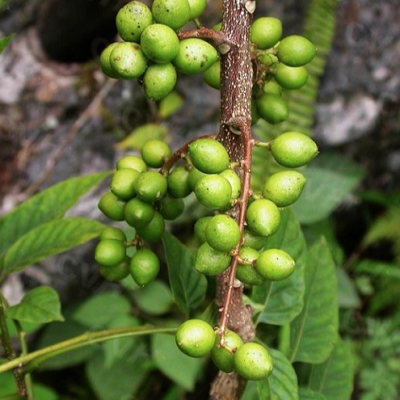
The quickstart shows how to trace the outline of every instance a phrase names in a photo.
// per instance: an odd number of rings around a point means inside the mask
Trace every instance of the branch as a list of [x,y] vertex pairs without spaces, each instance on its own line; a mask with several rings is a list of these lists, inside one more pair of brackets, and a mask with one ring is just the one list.
[[[226,53],[230,48],[237,45],[236,43],[227,37],[227,35],[223,32],[204,27],[200,27],[200,28],[192,30],[180,32],[178,35],[179,39],[181,40],[189,38],[195,38],[206,39],[210,40],[213,44],[219,48],[222,53]],[[225,47],[225,52],[224,49],[224,45]],[[229,49],[226,47],[229,46]]]

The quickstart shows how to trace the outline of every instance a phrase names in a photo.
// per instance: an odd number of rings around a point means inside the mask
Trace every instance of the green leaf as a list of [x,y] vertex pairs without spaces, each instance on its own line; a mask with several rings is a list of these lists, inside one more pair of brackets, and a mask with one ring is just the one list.
[[299,391],[299,399],[302,400],[326,400],[326,398],[323,394],[319,393],[307,388],[300,388]]
[[179,110],[183,103],[183,99],[181,95],[175,91],[173,91],[170,93],[164,98],[160,101],[159,106],[159,114],[161,118],[165,119],[167,118]]
[[377,260],[368,259],[364,259],[357,263],[354,268],[354,271],[358,273],[366,273],[370,275],[375,276],[385,277],[391,279],[400,279],[400,265],[395,264],[393,263],[389,263]]
[[72,315],[73,320],[84,326],[93,330],[107,327],[117,316],[128,315],[131,307],[129,302],[126,297],[116,292],[103,292],[91,297],[77,308]]
[[162,315],[168,312],[172,305],[172,294],[170,289],[168,285],[161,281],[157,280],[147,285],[141,290],[135,292],[135,297],[138,305],[141,310],[148,314],[157,316]]
[[57,321],[63,321],[64,319],[61,313],[61,306],[59,297],[56,291],[50,287],[46,286],[41,286],[27,293],[19,304],[11,307],[7,309],[7,317],[21,322],[40,323],[47,323]]
[[256,323],[264,323],[278,325],[283,325],[293,320],[301,311],[303,307],[304,285],[304,267],[306,252],[305,241],[299,224],[290,208],[281,212],[281,223],[278,232],[271,237],[268,241],[267,248],[279,248],[289,253],[296,262],[296,271],[288,278],[279,282],[270,282],[263,286],[253,288],[252,296],[252,300],[256,303],[262,304],[263,310],[257,318]]
[[313,364],[322,363],[328,358],[338,337],[338,316],[337,293],[337,282],[336,278],[335,265],[328,246],[324,238],[322,239],[309,249],[305,271],[305,279],[306,289],[304,301],[304,307],[301,313],[291,324],[291,350],[289,359],[293,362],[296,361],[301,361]]
[[39,226],[31,230],[15,242],[7,252],[4,262],[4,272],[9,273],[21,270],[25,267],[41,260],[45,258],[68,250],[83,244],[99,235],[103,230],[105,226],[99,222],[85,218],[75,217],[65,219],[52,221]]
[[163,334],[156,334],[152,336],[151,344],[152,348],[152,356],[155,363],[161,372],[177,384],[189,391],[193,390],[200,373],[204,365],[204,360],[200,359],[196,359],[188,357],[181,352],[176,345],[174,336]]
[[[7,36],[0,39],[0,55],[4,50],[9,44],[13,38],[14,36],[14,34],[11,34]],[[2,8],[0,4],[0,9]]]
[[299,201],[295,203],[294,208],[295,214],[301,223],[306,224],[314,223],[328,217],[359,184],[363,178],[364,174],[364,169],[354,162],[334,153],[325,153],[318,156],[303,172],[307,180],[305,188]]
[[45,400],[58,400],[59,398],[58,394],[50,388],[46,386],[39,384],[35,384],[34,387],[34,394],[36,399]]
[[344,269],[339,267],[336,270],[337,279],[338,283],[338,301],[339,307],[347,309],[353,309],[361,307],[361,301],[358,294],[353,282]]
[[350,343],[341,341],[339,340],[336,344],[332,354],[323,364],[313,365],[309,383],[310,389],[323,394],[327,400],[350,400],[353,388],[353,359],[350,346]]
[[248,381],[244,392],[240,400],[268,400],[268,398],[264,399],[260,399],[259,395],[258,386],[256,381]]
[[4,396],[12,394],[17,392],[17,388],[14,376],[11,372],[7,372],[7,373],[0,374],[0,396]]
[[126,137],[123,141],[119,142],[116,146],[118,150],[133,149],[141,149],[144,144],[148,141],[154,139],[163,140],[167,137],[168,131],[166,126],[158,124],[150,123],[141,126],[136,129]]
[[169,275],[169,279],[174,298],[180,310],[187,314],[203,302],[207,288],[207,281],[204,275],[198,272],[195,268],[191,251],[178,240],[174,236],[165,231],[163,238],[163,243],[165,251]]
[[103,172],[82,177],[70,179],[59,183],[41,192],[20,205],[0,219],[0,258],[4,253],[17,239],[26,234],[32,229],[44,223],[63,216],[66,211],[70,208],[85,194],[111,173],[109,172]]

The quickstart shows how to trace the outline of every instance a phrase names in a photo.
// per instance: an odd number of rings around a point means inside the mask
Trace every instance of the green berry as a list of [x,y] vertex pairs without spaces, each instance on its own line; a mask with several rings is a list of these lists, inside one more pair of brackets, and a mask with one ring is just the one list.
[[258,250],[262,249],[266,244],[268,240],[266,237],[257,235],[249,230],[245,229],[244,234],[244,246],[249,247],[253,249]]
[[198,358],[202,357],[208,354],[214,346],[215,338],[215,334],[213,329],[207,322],[196,319],[191,319],[183,323],[178,329],[176,333],[176,343],[179,349],[185,354],[191,357]]
[[144,31],[141,37],[141,48],[146,57],[156,63],[163,64],[171,62],[176,56],[179,50],[179,40],[174,30],[167,26],[162,24],[154,24],[147,27]]
[[263,236],[269,236],[277,231],[280,223],[280,214],[279,210],[275,204],[269,200],[265,199],[261,199],[255,201],[251,203],[247,210],[246,215],[246,219],[248,227],[256,234]]
[[107,76],[111,78],[118,79],[118,75],[114,70],[111,65],[110,58],[111,53],[115,47],[118,43],[112,43],[102,51],[100,58],[100,61],[103,73]]
[[226,215],[217,215],[212,218],[209,222],[207,226],[206,233],[206,238],[207,242],[210,246],[216,250],[223,252],[228,252],[234,249],[239,242],[240,238],[240,230],[238,225],[236,221],[232,218]]
[[102,233],[99,237],[100,241],[108,239],[118,240],[122,242],[126,242],[126,236],[124,232],[120,229],[112,227],[107,227],[109,228],[104,229]]
[[162,166],[167,159],[171,156],[171,150],[169,146],[163,141],[154,139],[155,140],[150,140],[146,142],[143,146],[141,150],[141,154],[143,159],[146,164],[154,168],[158,168]]
[[261,253],[257,260],[256,265],[256,269],[258,273],[266,279],[272,281],[279,281],[284,279],[291,275],[294,271],[295,267],[295,262],[290,255],[283,251],[278,249],[270,249]]
[[147,166],[143,160],[139,157],[130,155],[131,156],[125,156],[120,159],[117,163],[117,166],[116,166],[118,170],[123,169],[131,169],[135,170],[139,172],[143,172],[147,171]]
[[288,106],[286,102],[280,95],[274,94],[264,94],[257,99],[257,108],[260,115],[263,119],[272,124],[276,124],[281,122],[287,119],[289,114]]
[[185,39],[180,42],[179,51],[177,56],[173,62],[176,68],[181,72],[190,75],[198,74],[204,72],[214,64],[218,59],[218,54],[215,48],[211,44],[201,39],[191,38],[189,39]]
[[138,171],[131,169],[122,169],[116,171],[113,175],[110,186],[111,191],[119,198],[123,200],[128,200],[135,196],[135,180],[139,177],[140,173]]
[[277,55],[280,61],[286,65],[293,67],[303,66],[310,62],[314,57],[316,53],[316,49],[314,45],[307,39],[301,36],[293,35],[285,38],[281,41],[278,47],[278,53]]
[[203,77],[204,81],[210,86],[215,89],[220,89],[220,74],[221,66],[220,61],[218,61],[215,63],[209,68],[204,72]]
[[157,276],[159,272],[160,268],[160,263],[158,258],[156,254],[152,251],[148,249],[139,249],[133,256],[131,260],[129,268],[132,277],[139,286],[144,286],[153,281]]
[[174,88],[176,84],[177,80],[177,74],[174,66],[170,63],[167,64],[157,65],[157,64],[149,66],[145,73],[143,80],[144,91],[147,98],[154,101],[158,101],[162,99],[168,95]]
[[241,193],[241,181],[238,175],[231,169],[227,169],[222,172],[219,175],[227,179],[231,186],[232,190],[232,199],[236,199],[240,197]]
[[131,226],[136,228],[145,226],[153,219],[154,215],[154,209],[152,205],[137,198],[131,200],[126,204],[125,213],[125,219],[127,223]]
[[259,254],[256,250],[249,247],[242,247],[240,251],[240,257],[244,260],[246,264],[242,264],[237,266],[236,276],[239,280],[245,284],[252,286],[259,286],[264,284],[264,279],[257,271],[254,262],[258,259]]
[[116,221],[124,221],[124,214],[126,203],[122,201],[116,196],[112,192],[108,192],[102,196],[98,204],[98,208],[102,211],[105,216],[110,219]]
[[126,259],[119,264],[115,266],[103,266],[105,265],[100,266],[100,273],[103,278],[109,281],[116,282],[114,281],[119,281],[127,277],[129,273],[129,264],[128,259]]
[[263,92],[267,94],[272,94],[281,95],[282,93],[282,88],[276,81],[272,79],[264,84],[263,88]]
[[239,348],[243,345],[243,341],[239,335],[232,331],[226,331],[224,339],[224,345],[220,347],[220,335],[216,335],[215,343],[213,348],[211,351],[211,357],[215,365],[222,371],[228,373],[233,372],[235,368],[234,363],[234,355],[238,348]]
[[229,164],[229,156],[225,148],[221,143],[214,139],[208,138],[203,138],[192,142],[189,146],[189,152],[193,165],[202,172],[208,174],[217,174],[228,168]]
[[154,0],[152,6],[152,11],[154,19],[159,23],[164,24],[175,30],[179,29],[185,25],[189,20],[191,16],[191,11],[189,3],[187,0]]
[[135,182],[135,190],[139,198],[144,201],[148,202],[152,202],[160,200],[163,198],[167,191],[167,182],[165,177],[159,173],[154,171],[148,171],[139,175]]
[[115,266],[119,264],[124,260],[126,256],[126,252],[124,243],[118,240],[111,239],[107,239],[99,242],[95,250],[95,259],[98,264],[106,266]]
[[289,168],[298,168],[310,162],[318,153],[318,147],[314,141],[306,135],[295,132],[287,132],[277,137],[272,143],[271,148],[272,155],[277,162],[282,165]]
[[110,64],[114,71],[123,79],[135,79],[140,77],[145,71],[147,67],[147,61],[138,44],[132,43],[118,43],[111,52],[110,57]]
[[182,198],[186,197],[190,194],[192,190],[189,183],[189,173],[184,166],[178,166],[171,172],[167,178],[168,186],[168,192],[171,197],[178,198]]
[[267,378],[271,374],[273,367],[273,362],[271,357],[265,347],[259,344],[253,343],[244,343],[236,352],[234,358],[234,364],[237,371],[242,377],[248,380],[261,380]]
[[184,201],[182,199],[178,199],[172,198],[165,196],[160,202],[160,206],[159,210],[164,219],[169,220],[174,220],[178,218],[183,212],[185,207]]
[[206,7],[207,3],[207,0],[188,0],[190,6],[191,12],[190,19],[192,20],[199,17],[204,11]]
[[262,17],[254,21],[251,27],[251,41],[256,44],[258,49],[264,50],[275,46],[280,39],[282,35],[282,24],[280,20],[276,18],[270,17]]
[[122,39],[127,42],[139,42],[141,34],[147,27],[153,23],[153,18],[152,14],[150,10],[146,5],[141,2],[137,1],[132,1],[120,9],[117,15],[116,20],[116,25],[119,33]]
[[263,197],[272,201],[279,207],[285,207],[289,206],[298,200],[303,190],[306,180],[302,174],[296,171],[282,171],[271,176],[267,181],[263,190]]
[[188,181],[190,186],[193,191],[198,181],[202,178],[208,174],[206,174],[198,170],[197,168],[193,167],[192,167],[190,171]]
[[145,240],[155,243],[159,241],[162,237],[164,233],[165,229],[165,224],[164,219],[160,213],[156,211],[153,218],[149,223],[143,227],[139,227],[135,230],[139,236]]
[[224,177],[217,175],[207,175],[198,181],[195,187],[194,191],[199,202],[206,207],[213,209],[223,209],[229,206],[232,196],[232,189],[230,183]]
[[214,217],[208,216],[207,217],[203,217],[201,218],[195,223],[194,228],[195,234],[200,243],[202,244],[206,242],[206,230],[209,223],[212,219]]
[[295,90],[300,88],[305,85],[308,79],[308,75],[307,70],[303,67],[289,67],[284,64],[280,64],[275,75],[275,79],[279,84],[281,86],[285,89],[290,90]]
[[200,272],[207,275],[217,275],[223,272],[230,266],[231,258],[228,254],[218,251],[214,249],[207,243],[203,243],[198,249],[195,259],[195,268]]

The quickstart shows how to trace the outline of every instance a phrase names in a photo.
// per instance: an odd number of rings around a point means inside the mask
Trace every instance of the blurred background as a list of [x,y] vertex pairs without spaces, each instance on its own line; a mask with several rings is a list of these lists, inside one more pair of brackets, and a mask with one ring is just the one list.
[[[355,384],[353,399],[370,400],[398,400],[400,396],[400,36],[400,8],[398,0],[343,0],[319,17],[319,26],[304,23],[315,14],[314,1],[299,0],[269,1],[257,3],[256,16],[267,15],[283,20],[284,35],[304,33],[319,43],[319,64],[314,64],[312,74],[313,89],[306,93],[310,106],[294,112],[286,126],[274,127],[261,123],[253,129],[259,137],[269,137],[296,124],[319,144],[321,154],[305,172],[311,184],[294,210],[310,243],[321,233],[327,238],[337,264],[341,335],[352,340],[355,357]],[[216,132],[218,125],[219,92],[205,85],[201,76],[192,77],[180,76],[173,99],[158,105],[146,100],[139,82],[109,80],[101,73],[98,57],[104,47],[116,39],[115,16],[124,1],[106,0],[0,0],[0,37],[16,34],[0,57],[0,216],[43,188],[70,177],[112,169],[117,159],[127,152],[135,151],[150,137],[166,139],[175,147],[198,135]],[[45,261],[9,278],[1,289],[12,304],[18,302],[27,289],[46,284],[56,288],[68,313],[74,309],[76,300],[83,301],[112,288],[114,294],[130,289],[103,282],[93,261],[93,243]],[[45,390],[39,400],[70,399],[127,400],[133,398],[132,386],[115,394],[115,384],[106,378],[109,371],[107,361],[89,351],[76,354],[64,363],[55,362],[37,375]],[[180,386],[170,386],[169,380],[159,372],[152,372],[150,384],[143,384],[144,375],[134,377],[139,399],[205,399],[204,382],[216,372],[207,370],[194,394],[183,395]],[[105,184],[84,198],[70,213],[104,220],[97,209],[98,198],[106,190]],[[134,295],[139,315],[143,312],[158,318],[169,319],[171,298],[167,288],[160,280],[166,309],[151,311],[151,302]],[[199,216],[189,205],[188,212],[170,228],[183,238]],[[212,0],[201,18],[203,24],[211,27],[221,20],[221,2]],[[45,345],[64,337],[61,327],[38,331],[33,344]],[[255,154],[255,183],[273,169]],[[132,358],[112,370],[122,377],[130,365],[146,361]],[[294,109],[305,102],[294,94],[289,100]],[[78,334],[82,328],[76,323],[67,328]],[[194,389],[195,381],[183,389]],[[167,390],[171,397],[162,397]]]

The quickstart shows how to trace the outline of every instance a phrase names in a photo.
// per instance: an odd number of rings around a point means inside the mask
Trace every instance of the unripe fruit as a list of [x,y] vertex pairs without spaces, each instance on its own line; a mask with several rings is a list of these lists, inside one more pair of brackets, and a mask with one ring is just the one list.
[[244,246],[249,247],[253,249],[258,250],[262,249],[266,244],[268,240],[266,237],[257,235],[249,230],[245,229],[244,234]]
[[98,204],[98,208],[102,211],[105,216],[110,219],[116,221],[124,221],[124,212],[126,203],[122,201],[116,196],[112,192],[108,192],[102,196]]
[[238,243],[240,239],[240,230],[238,225],[236,221],[232,218],[226,215],[217,215],[212,218],[209,222],[206,229],[206,238],[207,242],[210,246],[216,250],[223,252],[228,252],[235,248]]
[[157,65],[157,64],[149,66],[145,73],[143,80],[144,91],[147,98],[154,101],[158,101],[162,99],[168,95],[174,88],[176,84],[177,78],[177,74],[174,66],[170,63],[167,64]]
[[185,207],[184,202],[182,199],[175,199],[168,197],[164,197],[161,201],[159,210],[164,219],[169,220],[174,220],[178,218],[183,212]]
[[134,187],[136,179],[138,178],[140,174],[138,171],[131,169],[122,169],[116,171],[113,175],[110,186],[111,191],[119,198],[123,200],[128,200],[135,196],[135,191]]
[[115,266],[121,263],[125,259],[126,255],[125,245],[121,241],[112,239],[107,239],[99,242],[95,250],[95,259],[98,264],[106,266]]
[[213,65],[218,59],[218,54],[215,48],[211,44],[201,39],[191,38],[182,40],[180,43],[178,54],[173,62],[176,68],[181,72],[190,75],[201,73],[205,71]]
[[263,87],[263,92],[267,94],[272,94],[281,95],[282,93],[282,88],[275,80],[271,80],[267,82],[266,82]]
[[280,221],[280,214],[279,210],[275,204],[269,200],[265,199],[261,199],[253,202],[248,208],[246,212],[246,219],[248,227],[255,233],[262,236],[269,236],[276,232],[278,229]]
[[119,281],[127,277],[129,273],[129,263],[127,258],[126,260],[115,266],[103,266],[105,265],[100,266],[100,273],[103,278],[109,281]]
[[148,249],[139,249],[133,256],[130,263],[130,271],[131,275],[137,284],[141,286],[144,286],[153,281],[157,276],[159,272],[160,268],[160,263],[158,258],[154,252]]
[[303,166],[315,158],[318,153],[318,148],[315,142],[307,136],[303,134],[295,132],[287,132],[277,137],[272,143],[271,148],[272,155],[279,164],[289,168],[295,168]]
[[256,100],[257,104],[257,108],[260,115],[263,119],[272,124],[276,124],[281,122],[287,119],[289,114],[288,106],[286,102],[280,95],[274,94],[264,94]]
[[295,90],[300,88],[306,84],[308,79],[308,75],[307,70],[303,67],[289,67],[284,64],[280,64],[275,75],[275,79],[279,84],[281,86],[285,89],[290,90]]
[[254,21],[251,27],[251,41],[256,44],[259,49],[263,50],[268,49],[274,46],[280,39],[282,35],[282,24],[280,20],[276,18],[270,17],[262,17]]
[[191,16],[191,11],[189,3],[187,0],[154,0],[152,6],[152,13],[155,20],[159,23],[164,24],[175,30],[179,29],[186,24],[189,20]]
[[278,53],[277,55],[280,61],[286,65],[293,67],[297,67],[302,66],[310,62],[314,57],[316,53],[316,49],[314,45],[307,39],[301,36],[296,35],[292,35],[285,38],[281,41],[278,47]]
[[135,190],[139,198],[147,202],[152,202],[160,200],[163,198],[167,191],[167,182],[164,176],[157,172],[153,171],[148,171],[143,173],[136,179],[135,184]]
[[202,357],[208,354],[214,346],[215,336],[214,330],[209,324],[204,321],[196,319],[191,319],[183,323],[178,329],[175,337],[177,346],[183,353],[191,357],[198,358]]
[[218,61],[215,63],[209,68],[204,72],[203,77],[205,82],[210,86],[215,89],[220,89],[220,76],[221,66],[220,61]]
[[220,335],[216,335],[215,343],[213,348],[211,351],[211,357],[215,365],[222,371],[228,373],[233,372],[235,368],[234,363],[234,355],[238,348],[239,348],[243,345],[243,341],[239,335],[232,331],[227,331],[225,334],[224,346],[220,346]]
[[110,65],[119,76],[124,79],[134,79],[138,78],[145,72],[147,65],[147,61],[145,57],[140,48],[140,46],[134,43],[118,43],[111,52],[110,57]]
[[229,156],[223,145],[215,139],[207,138],[203,138],[192,142],[189,146],[189,152],[193,165],[202,172],[208,174],[217,174],[228,168],[229,164]]
[[145,226],[153,219],[155,211],[152,205],[137,198],[131,200],[126,204],[125,213],[125,219],[127,223],[131,226],[136,228]]
[[118,43],[113,43],[109,45],[109,46],[105,48],[101,54],[100,59],[101,66],[103,73],[107,76],[111,78],[118,79],[119,77],[118,75],[112,67],[111,65],[110,58],[111,53],[115,47]]
[[179,39],[175,32],[168,26],[161,24],[154,24],[147,27],[144,31],[141,37],[141,48],[146,57],[155,62],[161,64],[169,63],[171,61],[176,57],[179,49]]
[[108,239],[118,240],[122,242],[126,242],[126,237],[124,232],[121,230],[117,228],[111,227],[107,227],[109,228],[104,229],[102,233],[99,238],[100,241]]
[[190,19],[192,20],[199,17],[203,12],[205,9],[207,4],[207,0],[188,0],[190,6],[191,12]]
[[231,169],[227,169],[220,173],[220,176],[225,177],[223,178],[227,179],[231,186],[232,190],[232,199],[236,199],[240,197],[241,193],[241,181],[238,175]]
[[143,146],[141,150],[141,154],[143,159],[146,164],[154,168],[158,168],[162,166],[166,160],[170,157],[171,153],[170,147],[164,142],[160,140],[154,139],[155,140],[150,140],[146,142]]
[[217,275],[221,273],[227,269],[230,265],[231,257],[226,253],[221,252],[214,249],[206,243],[203,243],[198,249],[195,259],[195,268],[200,272],[207,275]]
[[295,267],[295,262],[290,255],[283,251],[278,249],[270,249],[261,253],[256,263],[256,269],[258,273],[266,279],[272,281],[279,281],[284,279],[291,275],[294,271]]
[[206,174],[198,170],[197,168],[193,167],[192,167],[190,171],[188,181],[190,186],[193,191],[198,181],[202,178],[208,174]]
[[194,191],[199,202],[206,207],[213,209],[222,209],[228,206],[230,203],[232,195],[232,190],[231,186],[227,180],[223,177],[218,175],[209,175],[199,180],[195,187]]
[[240,257],[247,263],[238,265],[236,275],[237,279],[238,279],[245,284],[253,286],[259,286],[264,283],[264,279],[256,270],[255,265],[252,264],[258,258],[259,254],[256,250],[249,247],[242,247],[240,251]]
[[139,236],[145,240],[155,243],[159,241],[162,237],[164,233],[165,229],[165,224],[164,219],[159,212],[155,211],[154,217],[149,223],[143,227],[139,227],[135,230]]
[[236,351],[234,358],[234,364],[237,371],[242,377],[248,380],[259,380],[267,378],[271,374],[273,367],[273,360],[264,346],[254,343],[246,343]]
[[194,228],[195,234],[200,243],[202,244],[206,242],[206,230],[209,223],[212,219],[214,217],[208,216],[207,217],[203,217],[201,218],[195,223]]
[[271,176],[267,181],[263,190],[263,197],[272,201],[279,207],[285,207],[289,206],[298,200],[303,190],[306,180],[302,174],[296,171],[282,171]]
[[192,190],[189,184],[189,173],[184,166],[178,166],[171,172],[167,178],[168,186],[168,192],[172,197],[177,198],[182,198],[186,197],[190,194]]
[[270,67],[271,66],[276,64],[279,63],[279,59],[273,54],[263,53],[265,54],[261,54],[258,56],[258,60],[263,64]]
[[135,170],[139,172],[143,172],[147,171],[147,166],[143,160],[139,157],[135,156],[124,156],[117,162],[117,166],[116,166],[118,170],[123,169],[131,169]]

